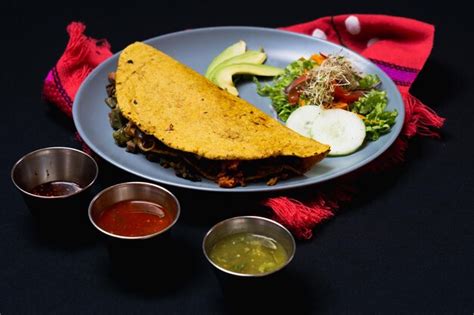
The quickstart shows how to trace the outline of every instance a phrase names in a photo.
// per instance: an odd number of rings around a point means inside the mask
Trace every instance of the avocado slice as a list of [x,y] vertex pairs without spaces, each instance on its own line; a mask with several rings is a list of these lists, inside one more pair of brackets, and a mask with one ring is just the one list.
[[207,69],[205,75],[206,78],[209,78],[209,74],[220,64],[226,60],[239,55],[245,53],[246,49],[246,44],[244,41],[240,40],[240,41],[228,47],[212,60]]
[[251,74],[261,76],[274,76],[282,74],[284,71],[283,69],[271,66],[258,64],[244,63],[238,64],[233,64],[217,69],[214,75],[215,83],[217,85],[221,88],[236,96],[239,94],[233,83],[232,76],[238,74]]
[[254,51],[250,50],[242,54],[228,59],[224,61],[212,70],[208,77],[209,80],[216,84],[215,75],[218,72],[223,68],[233,64],[239,64],[243,63],[247,64],[263,64],[267,57],[267,55],[260,51]]

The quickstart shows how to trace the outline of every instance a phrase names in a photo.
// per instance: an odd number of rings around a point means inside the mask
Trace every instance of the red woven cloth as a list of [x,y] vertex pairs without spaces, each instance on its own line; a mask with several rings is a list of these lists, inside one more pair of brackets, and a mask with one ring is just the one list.
[[79,87],[88,74],[97,66],[112,55],[110,44],[104,40],[97,40],[84,35],[85,25],[77,22],[73,22],[67,26],[67,31],[69,35],[69,41],[63,54],[58,61],[55,67],[52,68],[45,79],[43,89],[43,96],[45,99],[59,107],[62,111],[70,117],[72,117],[72,106],[74,98]]
[[[442,127],[445,120],[409,93],[410,87],[423,67],[431,51],[434,37],[434,26],[407,18],[379,15],[368,15],[356,14],[325,17],[306,23],[281,28],[286,30],[318,37],[347,47],[365,56],[375,63],[391,77],[397,85],[403,97],[406,112],[403,131],[394,144],[381,156],[359,171],[330,182],[311,188],[309,200],[304,202],[285,196],[266,199],[263,203],[272,209],[274,218],[290,229],[298,238],[311,239],[314,227],[335,214],[342,204],[351,200],[355,190],[352,182],[363,173],[382,171],[403,160],[408,139],[416,135],[438,137],[437,129]],[[73,21],[67,28],[70,39],[65,51],[54,68],[49,72],[45,80],[43,93],[45,99],[56,105],[71,117],[72,101],[82,81],[100,63],[112,55],[109,44],[104,40],[95,40],[84,35],[85,25]]]

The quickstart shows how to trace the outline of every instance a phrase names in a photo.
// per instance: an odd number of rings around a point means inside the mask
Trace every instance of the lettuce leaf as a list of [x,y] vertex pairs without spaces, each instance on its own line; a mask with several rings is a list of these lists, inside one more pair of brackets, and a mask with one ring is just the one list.
[[373,88],[381,82],[379,77],[375,74],[368,74],[361,78],[358,83],[359,83],[359,89],[366,90],[372,89]]
[[393,125],[395,124],[395,120],[398,114],[396,110],[390,111],[385,111],[388,101],[387,95],[385,91],[380,91],[373,88],[371,91],[352,104],[351,111],[365,116],[364,121],[366,128],[366,136],[368,140],[376,141],[382,134],[388,133]]
[[[367,91],[365,95],[351,105],[351,111],[363,115],[366,128],[366,140],[376,141],[382,135],[389,132],[391,128],[395,123],[395,120],[398,114],[396,110],[390,111],[385,110],[388,103],[387,95],[385,91],[380,91],[374,88],[380,83],[380,78],[375,74],[370,74],[360,77],[358,89]],[[254,81],[257,85],[257,93],[261,96],[270,97],[273,107],[281,120],[285,122],[291,113],[299,107],[289,104],[287,96],[284,90],[289,85],[298,77],[303,74],[305,70],[314,68],[317,64],[313,61],[302,58],[293,62],[286,67],[284,73],[274,78],[272,84],[261,84],[254,76]]]
[[306,70],[313,68],[316,64],[314,61],[306,59],[300,59],[289,64],[285,69],[284,73],[274,78],[272,84],[268,84],[262,85],[254,76],[254,81],[257,85],[257,93],[261,96],[265,96],[271,98],[272,104],[280,119],[285,122],[291,113],[299,107],[292,105],[288,102],[288,99],[284,89],[289,85]]

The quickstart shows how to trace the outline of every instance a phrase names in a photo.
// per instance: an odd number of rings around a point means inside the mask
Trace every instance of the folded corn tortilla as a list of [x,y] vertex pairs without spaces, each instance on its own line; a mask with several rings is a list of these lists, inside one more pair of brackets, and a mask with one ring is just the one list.
[[300,172],[305,172],[329,153],[329,146],[302,136],[291,130],[246,101],[219,88],[197,72],[153,47],[139,42],[130,45],[121,53],[116,74],[116,95],[119,108],[123,116],[137,125],[140,130],[154,137],[170,148],[211,160],[227,161],[232,160],[258,160],[286,156],[296,157],[302,159]]

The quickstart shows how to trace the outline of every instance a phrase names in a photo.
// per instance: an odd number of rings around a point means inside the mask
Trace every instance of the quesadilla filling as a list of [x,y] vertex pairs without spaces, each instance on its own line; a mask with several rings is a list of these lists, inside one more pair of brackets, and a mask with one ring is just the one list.
[[292,175],[302,175],[308,168],[308,161],[297,157],[287,156],[274,157],[256,160],[211,160],[195,154],[174,149],[167,146],[156,138],[141,131],[137,126],[122,115],[117,102],[115,84],[115,73],[109,73],[109,83],[106,88],[108,97],[105,101],[110,108],[109,119],[113,132],[113,137],[117,145],[125,147],[127,152],[134,153],[143,153],[149,161],[156,162],[166,168],[173,168],[177,176],[193,181],[200,181],[202,177],[214,181],[221,187],[230,188],[238,186],[245,186],[247,182],[263,179],[267,180],[267,185],[275,185],[279,179],[284,179]]

